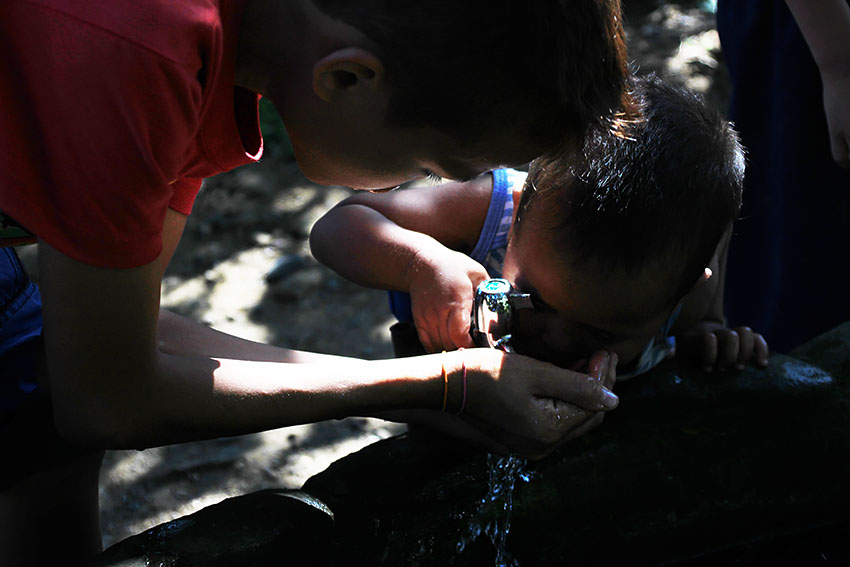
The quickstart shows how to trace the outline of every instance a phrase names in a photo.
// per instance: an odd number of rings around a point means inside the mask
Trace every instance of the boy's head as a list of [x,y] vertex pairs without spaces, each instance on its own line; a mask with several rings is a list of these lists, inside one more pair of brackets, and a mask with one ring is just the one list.
[[[406,0],[313,0],[313,5],[332,22],[352,28],[363,38],[325,44],[336,51],[318,53],[322,63],[335,56],[332,89],[350,89],[354,82],[380,78],[382,85],[377,91],[386,97],[384,104],[375,107],[385,128],[422,135],[433,129],[439,146],[477,166],[469,169],[468,178],[498,165],[518,165],[574,142],[590,126],[613,120],[613,110],[624,107],[628,71],[619,0],[478,0],[474,1],[436,0],[413,2]],[[351,118],[360,132],[366,128],[361,119],[374,108],[359,100],[358,112],[341,112],[333,125],[336,131],[347,128],[346,117]],[[457,178],[451,168],[428,168],[439,174]],[[315,137],[303,146],[309,151],[321,150]],[[339,64],[346,55],[355,54],[351,68]],[[396,153],[405,151],[405,143],[395,144]],[[291,118],[293,124],[298,118],[294,107]],[[360,75],[345,69],[364,69]],[[327,104],[332,95],[320,94]],[[358,49],[345,51],[353,42]]]
[[580,357],[602,348],[617,351],[622,365],[627,365],[657,332],[678,303],[704,276],[724,232],[728,229],[740,210],[744,164],[743,150],[731,125],[696,95],[649,77],[635,79],[633,96],[643,115],[620,136],[598,129],[586,138],[582,153],[571,159],[540,159],[532,163],[506,257],[504,277],[538,297],[537,302],[549,307],[544,341],[536,340],[525,350],[538,349],[546,342],[548,354],[535,351],[534,355],[552,359],[554,350],[562,356]]

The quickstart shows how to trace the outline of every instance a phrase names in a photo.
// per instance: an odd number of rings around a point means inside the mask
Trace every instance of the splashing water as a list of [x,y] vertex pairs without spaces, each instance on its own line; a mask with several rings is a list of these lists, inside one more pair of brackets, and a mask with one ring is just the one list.
[[[528,483],[531,477],[524,469],[527,463],[525,459],[513,455],[503,456],[488,454],[489,482],[488,493],[480,502],[457,546],[458,553],[462,552],[468,544],[476,540],[482,533],[486,533],[496,550],[495,567],[519,567],[519,563],[506,551],[506,541],[510,528],[514,487],[518,478]],[[511,316],[514,310],[532,307],[529,294],[518,293],[506,279],[489,279],[479,284],[476,289],[472,321],[471,335],[478,346],[498,349],[509,353],[514,351],[511,342],[513,336],[509,333]]]
[[514,488],[518,479],[529,483],[532,474],[524,470],[527,463],[525,459],[513,455],[503,456],[489,454],[487,460],[489,471],[488,493],[479,503],[479,507],[468,524],[466,532],[457,545],[457,552],[462,552],[468,544],[474,541],[483,533],[487,535],[496,549],[495,567],[519,567],[519,562],[510,555],[506,548],[506,541],[510,528]]

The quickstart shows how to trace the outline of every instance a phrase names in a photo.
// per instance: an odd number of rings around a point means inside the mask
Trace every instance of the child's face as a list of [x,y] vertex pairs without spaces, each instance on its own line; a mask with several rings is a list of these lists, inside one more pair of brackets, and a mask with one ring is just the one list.
[[495,166],[499,167],[502,162],[493,156],[471,156],[465,159],[456,157],[451,150],[446,150],[447,143],[438,143],[440,135],[423,129],[409,130],[395,129],[379,125],[372,125],[347,131],[340,125],[324,136],[317,128],[304,137],[295,129],[291,135],[296,158],[303,173],[314,182],[326,185],[341,185],[357,189],[379,189],[390,188],[411,180],[425,177],[432,173],[448,179],[471,179]]
[[531,294],[536,309],[518,311],[513,343],[518,352],[566,367],[573,367],[599,349],[618,353],[621,371],[634,361],[668,318],[672,308],[658,307],[664,303],[657,295],[656,280],[663,275],[647,268],[637,278],[580,267],[569,267],[561,260],[564,252],[556,253],[546,230],[528,223],[509,241],[502,275],[520,291]]
[[283,116],[299,167],[306,177],[319,184],[347,186],[356,189],[379,189],[390,188],[411,180],[425,177],[430,173],[449,179],[458,180],[470,179],[495,168],[526,163],[544,151],[508,130],[481,138],[474,143],[461,144],[449,136],[431,128],[401,128],[388,125],[384,119],[383,107],[379,104],[367,105],[355,112],[349,110],[341,111],[329,105],[313,108],[305,104],[293,115]]

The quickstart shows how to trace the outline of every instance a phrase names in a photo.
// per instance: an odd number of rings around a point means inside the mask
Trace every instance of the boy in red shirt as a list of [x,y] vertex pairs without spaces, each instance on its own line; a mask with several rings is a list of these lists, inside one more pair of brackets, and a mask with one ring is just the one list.
[[[440,408],[440,398],[460,396],[457,381],[465,367],[469,380],[468,421],[449,415],[488,448],[539,456],[599,423],[603,411],[616,406],[616,397],[604,387],[613,384],[616,357],[601,352],[587,373],[570,372],[522,357],[480,348],[458,355],[369,362],[299,352],[249,342],[220,333],[159,310],[160,280],[179,239],[202,178],[260,158],[263,147],[256,116],[258,96],[269,97],[283,117],[301,169],[316,182],[382,189],[431,173],[464,179],[501,165],[517,165],[569,143],[590,124],[607,119],[623,103],[626,62],[617,0],[510,2],[294,0],[108,0],[8,0],[0,4],[0,212],[38,242],[40,301],[13,255],[5,255],[3,329],[28,334],[26,354],[15,345],[13,366],[4,354],[1,380],[15,393],[3,415],[6,446],[31,453],[7,455],[0,501],[0,564],[42,564],[52,551],[36,544],[47,531],[57,536],[66,561],[74,562],[100,548],[97,519],[97,476],[103,448],[143,447],[231,435],[351,415],[371,415],[388,410]],[[557,420],[568,404],[585,408],[569,420]],[[43,348],[38,316],[10,325],[21,313],[43,315]],[[35,356],[43,349],[44,374],[37,374]],[[29,456],[47,453],[47,462],[35,467]],[[14,387],[38,382],[31,394]]]

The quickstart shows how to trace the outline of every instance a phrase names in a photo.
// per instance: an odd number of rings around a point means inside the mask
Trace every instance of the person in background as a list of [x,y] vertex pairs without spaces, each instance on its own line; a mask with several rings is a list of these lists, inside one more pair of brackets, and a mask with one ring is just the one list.
[[726,311],[732,325],[747,322],[760,329],[778,352],[786,353],[798,345],[850,319],[850,296],[847,292],[845,263],[850,254],[850,241],[846,228],[850,219],[850,6],[846,0],[719,0],[717,7],[717,21],[724,58],[730,73],[733,89],[729,115],[739,132],[749,155],[743,209],[730,246],[727,276]]

